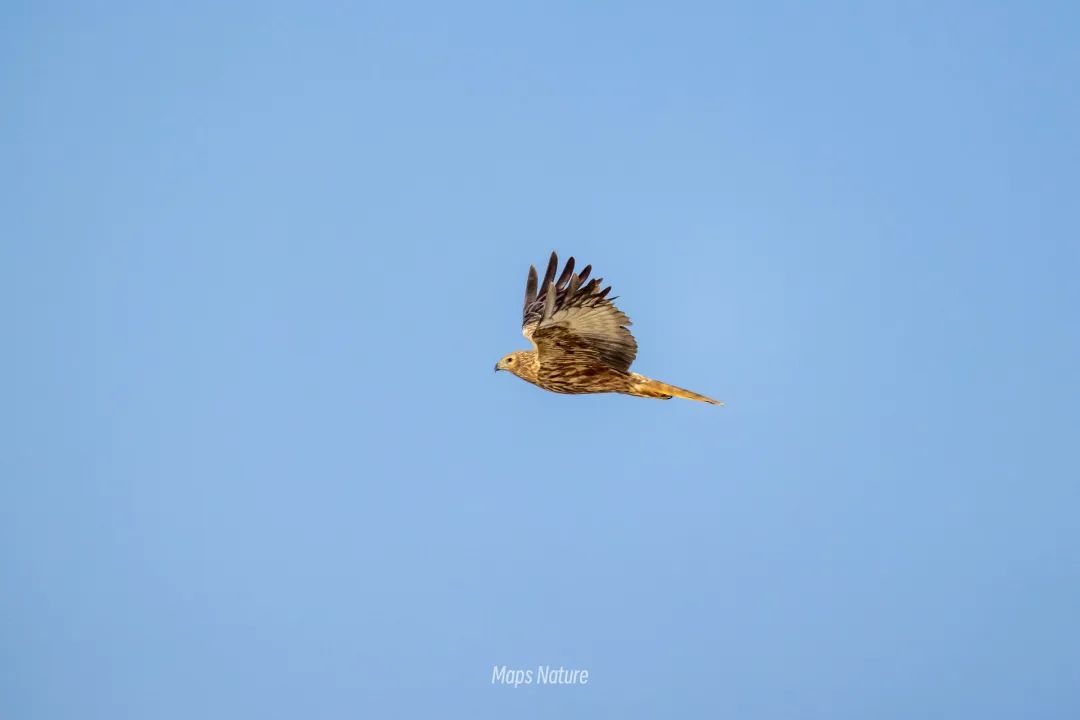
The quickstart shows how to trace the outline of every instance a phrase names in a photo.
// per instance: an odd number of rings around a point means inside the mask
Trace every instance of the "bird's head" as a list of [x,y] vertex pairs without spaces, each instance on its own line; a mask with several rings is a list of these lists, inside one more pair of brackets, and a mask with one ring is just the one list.
[[535,379],[538,364],[536,360],[536,355],[535,351],[516,351],[505,356],[496,363],[495,367],[495,371],[505,370],[525,379]]

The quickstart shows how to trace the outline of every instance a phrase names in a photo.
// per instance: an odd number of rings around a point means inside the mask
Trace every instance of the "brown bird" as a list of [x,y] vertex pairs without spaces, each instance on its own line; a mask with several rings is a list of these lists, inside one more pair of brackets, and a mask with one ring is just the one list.
[[496,363],[495,370],[505,370],[543,389],[558,393],[577,394],[613,392],[639,397],[666,399],[680,397],[718,405],[723,404],[705,396],[634,373],[629,370],[637,351],[636,341],[628,329],[632,321],[607,296],[611,288],[600,289],[602,278],[589,279],[591,264],[576,274],[574,257],[569,258],[557,281],[558,257],[552,252],[544,278],[538,289],[538,276],[535,266],[530,267],[524,300],[522,333],[536,348],[511,353]]

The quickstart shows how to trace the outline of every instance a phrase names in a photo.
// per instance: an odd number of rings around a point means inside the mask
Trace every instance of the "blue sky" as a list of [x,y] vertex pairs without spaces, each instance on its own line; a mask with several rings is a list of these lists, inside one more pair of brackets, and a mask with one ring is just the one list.
[[[1,28],[0,292],[5,332],[0,505],[0,708],[3,718],[718,717],[759,718],[1072,718],[1080,714],[1079,382],[1080,162],[1078,11],[1071,3],[256,3],[6,3]],[[641,345],[635,370],[726,400],[727,406],[547,394],[491,367],[506,352],[526,346],[518,331],[525,271],[553,250],[591,264],[613,284]],[[588,668],[588,686],[493,688],[491,667],[502,666]]]

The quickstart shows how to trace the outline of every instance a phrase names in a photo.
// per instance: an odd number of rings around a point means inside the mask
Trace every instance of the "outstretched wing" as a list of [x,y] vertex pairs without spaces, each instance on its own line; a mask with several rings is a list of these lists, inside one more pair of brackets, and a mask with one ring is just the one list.
[[627,327],[631,325],[631,320],[613,304],[614,298],[608,298],[611,287],[600,289],[602,278],[588,280],[592,266],[586,266],[581,273],[574,273],[575,260],[569,258],[559,278],[555,280],[558,263],[557,255],[553,251],[542,283],[538,284],[538,276],[534,266],[529,269],[523,313],[522,333],[536,345],[541,364],[580,360],[582,364],[607,366],[623,372],[628,371],[636,355],[637,344]]

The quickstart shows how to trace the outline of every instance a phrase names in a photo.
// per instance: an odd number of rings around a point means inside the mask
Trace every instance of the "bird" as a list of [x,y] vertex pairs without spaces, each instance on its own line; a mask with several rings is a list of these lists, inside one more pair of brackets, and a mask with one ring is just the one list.
[[575,259],[570,257],[556,280],[559,263],[557,253],[552,251],[543,281],[538,284],[537,268],[530,265],[524,299],[522,333],[533,345],[534,349],[511,352],[496,363],[495,371],[506,371],[545,390],[566,394],[619,393],[637,397],[664,399],[678,397],[716,405],[724,404],[709,397],[632,372],[630,368],[637,354],[637,344],[628,327],[632,324],[628,316],[614,305],[615,297],[607,297],[612,287],[601,288],[602,278],[588,279],[593,268],[590,264],[575,274]]

